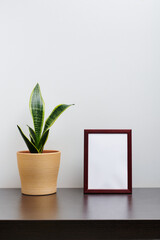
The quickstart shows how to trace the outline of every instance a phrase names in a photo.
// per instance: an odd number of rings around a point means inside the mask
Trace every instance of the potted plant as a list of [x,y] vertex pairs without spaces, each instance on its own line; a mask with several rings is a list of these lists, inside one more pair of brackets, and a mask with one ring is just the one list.
[[23,194],[32,195],[45,195],[55,193],[57,188],[57,180],[59,168],[60,160],[60,151],[56,150],[44,150],[44,146],[47,140],[49,134],[50,128],[60,115],[69,107],[74,104],[67,105],[65,104],[61,104],[55,107],[49,116],[44,123],[44,119],[45,105],[41,93],[40,87],[38,82],[31,94],[29,104],[30,111],[32,116],[33,120],[34,129],[28,126],[30,139],[26,137],[21,128],[17,125],[19,131],[29,150],[30,151],[21,151],[17,152],[17,158],[18,166],[21,182],[21,190]]

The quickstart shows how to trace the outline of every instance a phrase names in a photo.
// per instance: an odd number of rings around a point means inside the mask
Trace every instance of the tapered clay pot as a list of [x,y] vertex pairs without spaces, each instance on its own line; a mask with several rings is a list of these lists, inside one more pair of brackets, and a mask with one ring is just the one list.
[[57,179],[59,170],[60,160],[60,155],[61,155],[60,151],[57,151],[47,150],[42,153],[37,154],[35,153],[31,153],[28,151],[23,151],[17,152],[17,156],[18,166],[21,182],[21,190],[23,194],[32,195],[46,195],[56,193],[57,187]]

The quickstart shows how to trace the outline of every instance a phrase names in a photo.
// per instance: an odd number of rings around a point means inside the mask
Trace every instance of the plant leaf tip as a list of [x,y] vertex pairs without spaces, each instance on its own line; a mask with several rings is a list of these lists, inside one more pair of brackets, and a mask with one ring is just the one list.
[[40,87],[39,82],[38,84],[37,82],[36,87]]

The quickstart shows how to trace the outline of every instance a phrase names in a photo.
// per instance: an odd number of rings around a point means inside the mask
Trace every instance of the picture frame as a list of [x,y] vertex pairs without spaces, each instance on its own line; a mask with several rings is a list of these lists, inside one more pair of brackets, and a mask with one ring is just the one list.
[[84,193],[132,193],[132,129],[85,129],[84,132]]

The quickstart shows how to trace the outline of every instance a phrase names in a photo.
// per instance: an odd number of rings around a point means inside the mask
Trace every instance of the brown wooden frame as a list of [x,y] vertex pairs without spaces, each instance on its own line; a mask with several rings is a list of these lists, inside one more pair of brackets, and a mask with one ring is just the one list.
[[[132,193],[132,130],[128,129],[89,129],[85,129],[84,132],[84,193]],[[109,134],[127,134],[128,150],[128,189],[88,189],[88,135],[91,134]]]

